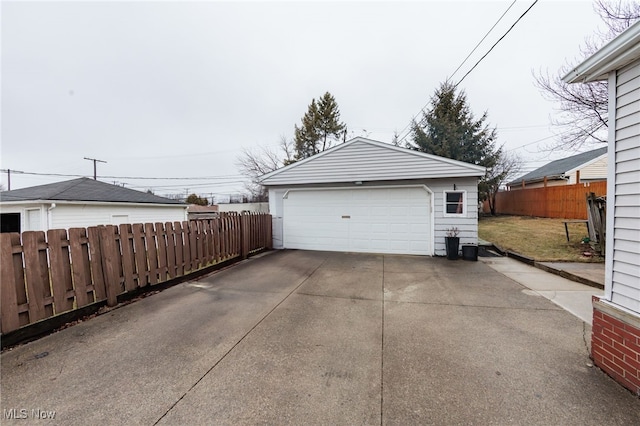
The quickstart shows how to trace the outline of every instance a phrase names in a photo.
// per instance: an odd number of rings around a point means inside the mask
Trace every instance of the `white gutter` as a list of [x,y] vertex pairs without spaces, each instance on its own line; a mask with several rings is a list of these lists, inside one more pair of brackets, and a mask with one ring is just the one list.
[[584,83],[607,79],[607,75],[611,72],[621,68],[639,58],[640,58],[640,21],[638,21],[588,58],[563,77],[564,83]]

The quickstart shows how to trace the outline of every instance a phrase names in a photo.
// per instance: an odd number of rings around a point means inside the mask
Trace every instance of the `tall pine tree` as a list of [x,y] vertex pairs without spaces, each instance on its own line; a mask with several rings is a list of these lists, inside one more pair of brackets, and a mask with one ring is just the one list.
[[300,128],[296,125],[294,129],[295,159],[300,160],[314,155],[331,147],[334,142],[339,140],[347,126],[340,121],[340,114],[339,109],[334,97],[328,91],[317,101],[313,99],[301,121]]
[[497,133],[495,129],[486,124],[487,115],[486,111],[479,120],[475,119],[468,105],[466,95],[463,91],[456,95],[455,85],[445,81],[436,91],[431,101],[431,109],[425,113],[421,121],[414,123],[412,130],[412,141],[408,144],[410,148],[423,152],[491,168],[495,165],[501,153],[501,149],[496,149],[495,144]]

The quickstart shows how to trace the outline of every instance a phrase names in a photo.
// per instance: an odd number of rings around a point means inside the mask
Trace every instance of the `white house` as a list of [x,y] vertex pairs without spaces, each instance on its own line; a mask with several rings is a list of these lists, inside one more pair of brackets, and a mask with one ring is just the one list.
[[301,249],[335,251],[440,255],[445,255],[445,236],[449,228],[459,229],[460,244],[477,244],[477,231],[478,179],[486,173],[483,167],[423,153],[364,138],[358,137],[313,156],[262,176],[261,183],[269,189],[269,209],[273,217],[273,243],[275,248]]
[[640,396],[640,20],[579,65],[563,78],[566,83],[585,83],[607,79],[609,92],[608,109],[608,167],[607,192],[605,297],[594,302],[594,311],[592,341],[592,355],[595,363],[615,379],[636,394]]
[[605,181],[607,177],[607,147],[603,147],[553,161],[518,178],[507,184],[510,190],[525,188],[534,188],[538,187],[566,185],[589,182]]
[[63,229],[125,223],[170,222],[187,220],[187,205],[182,202],[86,178],[80,178],[72,180],[8,191],[0,192],[0,222],[3,232],[19,232],[35,230]]

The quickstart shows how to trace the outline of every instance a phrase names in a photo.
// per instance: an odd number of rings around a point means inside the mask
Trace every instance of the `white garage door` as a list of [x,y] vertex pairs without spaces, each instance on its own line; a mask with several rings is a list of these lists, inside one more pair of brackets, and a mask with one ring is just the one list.
[[404,188],[372,188],[316,190],[291,190],[284,200],[283,229],[284,247],[294,249],[383,253],[416,254],[431,254],[430,195],[423,187],[406,187]]

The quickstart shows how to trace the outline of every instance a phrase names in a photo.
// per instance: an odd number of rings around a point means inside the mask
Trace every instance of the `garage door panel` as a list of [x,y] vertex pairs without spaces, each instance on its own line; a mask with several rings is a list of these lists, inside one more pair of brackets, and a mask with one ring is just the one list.
[[339,189],[331,190],[300,190],[290,191],[284,202],[283,228],[284,232],[284,247],[292,248],[321,250],[389,253],[431,254],[431,250],[429,194],[422,188],[407,188]]

